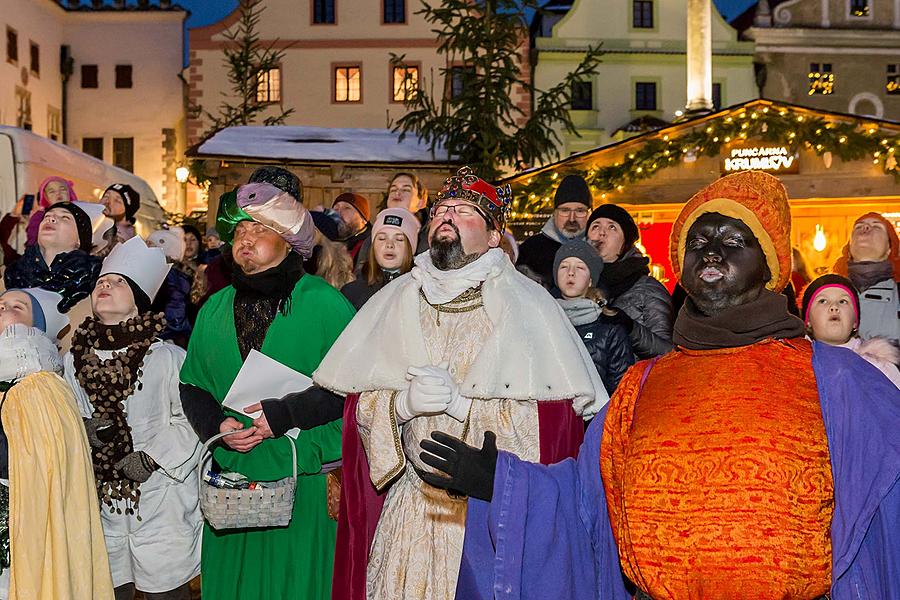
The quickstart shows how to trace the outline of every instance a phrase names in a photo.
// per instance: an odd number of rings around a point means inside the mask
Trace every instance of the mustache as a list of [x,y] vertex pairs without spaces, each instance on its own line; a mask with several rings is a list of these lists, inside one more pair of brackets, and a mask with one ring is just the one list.
[[433,243],[437,237],[438,229],[444,225],[449,225],[454,231],[459,238],[460,232],[457,226],[451,221],[445,219],[441,224],[436,227],[430,241]]

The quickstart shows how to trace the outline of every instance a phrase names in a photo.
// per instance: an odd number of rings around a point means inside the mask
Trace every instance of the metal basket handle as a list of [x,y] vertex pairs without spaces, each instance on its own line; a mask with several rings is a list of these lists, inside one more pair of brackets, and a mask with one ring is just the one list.
[[[212,453],[209,449],[212,444],[221,439],[229,435],[243,431],[243,429],[237,429],[220,433],[209,438],[203,445],[201,451],[200,469],[198,485],[202,494],[203,476],[207,463],[212,457]],[[289,436],[285,436],[290,442],[292,453],[292,477],[296,482],[297,476],[297,453],[295,443]]]

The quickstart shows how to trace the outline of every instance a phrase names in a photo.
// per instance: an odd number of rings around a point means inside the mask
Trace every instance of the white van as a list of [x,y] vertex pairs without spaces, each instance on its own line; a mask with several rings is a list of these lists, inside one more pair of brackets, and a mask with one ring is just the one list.
[[125,170],[113,166],[70,147],[16,127],[0,126],[0,216],[9,213],[25,194],[37,194],[40,183],[52,174],[73,181],[77,199],[97,203],[108,186],[114,183],[127,183],[140,194],[141,207],[137,214],[136,231],[144,237],[159,228],[159,224],[165,220],[165,214],[151,188],[144,180]]

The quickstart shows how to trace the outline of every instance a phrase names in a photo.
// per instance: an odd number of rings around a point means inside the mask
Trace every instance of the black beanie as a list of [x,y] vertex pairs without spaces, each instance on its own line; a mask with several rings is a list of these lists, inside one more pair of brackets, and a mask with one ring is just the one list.
[[562,204],[571,202],[575,202],[583,204],[589,208],[593,206],[593,199],[587,183],[584,178],[578,175],[567,175],[561,182],[556,190],[554,198],[554,207],[558,207]]
[[596,249],[585,241],[575,239],[562,244],[555,254],[553,270],[553,276],[555,281],[561,262],[567,258],[571,257],[575,257],[583,261],[587,266],[591,276],[592,286],[596,287],[603,269],[604,265],[603,261]]
[[113,191],[117,193],[122,197],[125,208],[125,218],[131,220],[140,208],[140,197],[139,193],[127,184],[116,183],[109,186],[106,191]]
[[90,252],[93,246],[93,230],[91,220],[87,213],[73,203],[69,202],[61,202],[49,207],[47,213],[51,210],[61,209],[66,210],[72,215],[75,222],[79,240],[79,248],[86,252]]
[[857,327],[860,319],[859,296],[858,290],[848,278],[835,274],[827,274],[817,278],[807,285],[803,293],[801,308],[801,313],[804,323],[808,324],[808,314],[809,306],[817,292],[823,287],[840,286],[846,288],[850,293],[854,301],[854,309]]
[[298,177],[284,168],[271,166],[257,168],[250,176],[248,183],[268,183],[281,190],[288,193],[298,201],[302,203],[303,197],[302,185]]
[[125,275],[120,274],[128,285],[133,294],[135,304],[140,315],[150,310],[152,302],[148,295],[129,277]]
[[623,232],[624,238],[622,253],[631,248],[639,239],[639,231],[637,226],[630,214],[624,209],[614,204],[605,204],[600,206],[592,212],[588,219],[586,227],[589,230],[593,221],[600,217],[609,219],[619,224]]

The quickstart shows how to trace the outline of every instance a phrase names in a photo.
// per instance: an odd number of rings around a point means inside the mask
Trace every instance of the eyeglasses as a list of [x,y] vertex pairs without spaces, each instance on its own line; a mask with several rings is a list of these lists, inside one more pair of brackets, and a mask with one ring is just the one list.
[[587,216],[590,211],[586,208],[560,208],[556,209],[560,215],[567,217],[574,213],[576,217],[582,218]]
[[483,216],[483,214],[476,206],[469,204],[449,204],[443,203],[436,206],[432,209],[431,216],[434,218],[441,218],[447,215],[451,210],[457,215],[461,217],[471,217],[476,215]]

